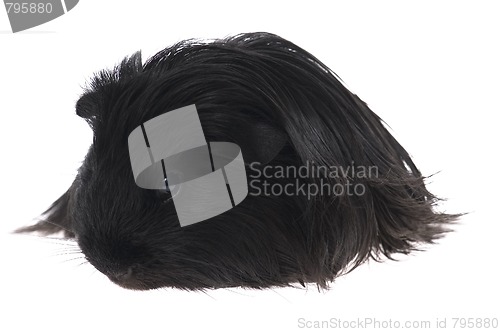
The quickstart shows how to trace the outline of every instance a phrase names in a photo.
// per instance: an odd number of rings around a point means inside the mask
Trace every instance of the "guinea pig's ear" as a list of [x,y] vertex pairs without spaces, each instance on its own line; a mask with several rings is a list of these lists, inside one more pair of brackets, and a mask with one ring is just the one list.
[[238,138],[238,142],[242,150],[242,153],[245,164],[249,164],[257,162],[263,165],[267,164],[273,160],[280,152],[286,143],[288,138],[285,132],[267,123],[258,123],[241,130],[242,135]]
[[99,99],[103,98],[102,90],[119,81],[122,82],[130,80],[143,70],[141,56],[141,52],[135,52],[132,56],[124,58],[121,63],[111,70],[104,70],[96,74],[92,79],[86,91],[76,103],[76,114],[86,120],[92,127],[92,123],[100,114],[100,105],[102,101]]
[[60,232],[63,232],[64,237],[69,238],[75,237],[72,228],[72,223],[70,207],[71,203],[71,196],[72,188],[71,188],[52,204],[42,215],[42,219],[37,223],[33,225],[20,228],[14,231],[16,233],[40,232],[44,235],[48,235]]
[[77,102],[75,107],[76,109],[76,114],[80,117],[84,119],[89,123],[98,116],[99,103],[98,100],[97,92],[88,92],[83,94]]

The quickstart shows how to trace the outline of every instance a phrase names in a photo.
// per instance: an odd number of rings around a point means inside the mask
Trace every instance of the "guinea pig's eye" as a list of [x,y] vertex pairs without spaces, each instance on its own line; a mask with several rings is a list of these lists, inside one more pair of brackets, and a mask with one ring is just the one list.
[[173,198],[169,186],[168,188],[168,183],[165,178],[165,185],[163,189],[161,189],[157,190],[157,194],[160,199],[161,199],[162,203],[166,203],[167,202],[171,199]]
[[[166,177],[164,180],[164,189],[162,189],[158,190],[158,194],[164,203],[168,201],[174,197],[179,193],[180,189],[180,184],[169,184],[168,180]],[[174,175],[170,178],[172,183],[177,183],[179,182],[176,176]]]

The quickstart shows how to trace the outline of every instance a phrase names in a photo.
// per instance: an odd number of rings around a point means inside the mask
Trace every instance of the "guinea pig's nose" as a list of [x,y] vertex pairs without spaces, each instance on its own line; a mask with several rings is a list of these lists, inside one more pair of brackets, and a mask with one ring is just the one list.
[[118,271],[109,276],[110,279],[112,279],[112,281],[122,282],[128,280],[132,277],[133,273],[133,271],[132,267],[130,267],[125,271]]

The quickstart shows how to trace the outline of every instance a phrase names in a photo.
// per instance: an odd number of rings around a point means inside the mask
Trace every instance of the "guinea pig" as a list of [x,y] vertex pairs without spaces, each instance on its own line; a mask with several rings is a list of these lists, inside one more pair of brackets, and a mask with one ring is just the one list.
[[[168,287],[192,290],[231,287],[262,288],[312,283],[325,290],[335,278],[352,270],[370,258],[378,260],[418,249],[421,244],[432,243],[448,231],[450,226],[460,215],[435,211],[439,199],[427,190],[422,175],[406,151],[386,129],[381,119],[359,98],[347,89],[333,71],[312,55],[291,42],[271,33],[247,33],[212,41],[185,40],[164,49],[142,64],[140,52],[127,57],[112,70],[104,70],[95,75],[76,104],[76,114],[87,121],[93,132],[93,141],[71,187],[50,206],[38,223],[17,230],[21,232],[38,231],[48,235],[63,230],[66,237],[74,239],[88,261],[113,282],[125,288],[140,290]],[[188,105],[195,105],[206,141],[234,143],[241,148],[248,187],[248,195],[233,208],[205,220],[184,226],[179,223],[172,192],[167,189],[144,189],[135,183],[128,143],[131,132],[147,121]]]

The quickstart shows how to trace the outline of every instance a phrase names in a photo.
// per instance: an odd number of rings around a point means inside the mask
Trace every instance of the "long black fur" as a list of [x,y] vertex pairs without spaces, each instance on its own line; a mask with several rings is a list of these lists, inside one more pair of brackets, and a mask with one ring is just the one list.
[[[94,140],[72,186],[45,212],[45,219],[20,231],[40,231],[48,235],[65,228],[67,237],[74,237],[89,262],[113,281],[126,288],[146,289],[170,286],[185,289],[213,288],[239,286],[257,288],[313,283],[324,289],[339,275],[351,270],[371,257],[377,259],[418,249],[420,243],[431,243],[442,235],[458,216],[434,211],[438,199],[426,189],[423,177],[403,147],[397,142],[367,105],[345,87],[331,70],[312,55],[287,40],[269,33],[249,33],[211,42],[183,41],[163,50],[142,64],[140,53],[127,58],[116,68],[98,73],[76,105],[76,113],[88,122],[94,133]],[[346,177],[322,179],[315,178],[301,179],[305,184],[328,180],[331,185],[352,180],[366,187],[365,195],[317,195],[309,199],[302,195],[250,195],[236,208],[205,221],[181,228],[168,193],[142,189],[134,183],[126,140],[131,131],[145,121],[158,115],[191,104],[196,104],[207,141],[228,141],[241,145],[245,162],[258,161],[269,166],[284,165],[348,166],[353,164],[378,167],[378,177],[351,179]],[[285,183],[288,179],[273,179],[275,183]],[[248,175],[253,170],[247,165]]]

